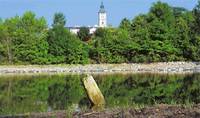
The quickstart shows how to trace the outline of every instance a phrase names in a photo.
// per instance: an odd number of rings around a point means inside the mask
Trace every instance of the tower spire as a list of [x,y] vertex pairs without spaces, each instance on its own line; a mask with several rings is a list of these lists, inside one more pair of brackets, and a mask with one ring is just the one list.
[[99,12],[101,13],[105,13],[106,12],[105,9],[103,2],[103,0],[101,3]]
[[98,26],[101,27],[106,27],[107,25],[107,16],[103,2],[102,0],[100,7],[100,9],[98,13],[99,16],[98,21]]
[[104,5],[102,0],[101,3],[100,9],[101,8],[105,9],[104,8]]

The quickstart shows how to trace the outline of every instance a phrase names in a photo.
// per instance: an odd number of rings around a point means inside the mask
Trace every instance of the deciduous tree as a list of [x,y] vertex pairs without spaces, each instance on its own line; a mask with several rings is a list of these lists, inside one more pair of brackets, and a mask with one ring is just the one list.
[[89,28],[85,27],[81,27],[77,35],[78,35],[79,38],[83,41],[88,41],[90,38],[90,33]]

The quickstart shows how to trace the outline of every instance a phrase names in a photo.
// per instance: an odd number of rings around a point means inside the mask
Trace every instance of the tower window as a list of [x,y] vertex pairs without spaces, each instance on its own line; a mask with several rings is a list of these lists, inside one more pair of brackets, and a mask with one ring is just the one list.
[[104,24],[104,22],[101,23]]

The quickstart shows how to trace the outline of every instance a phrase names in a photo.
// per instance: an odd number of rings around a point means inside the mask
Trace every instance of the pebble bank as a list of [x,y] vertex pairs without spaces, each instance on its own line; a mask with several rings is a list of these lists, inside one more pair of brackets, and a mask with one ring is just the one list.
[[200,73],[200,62],[162,62],[158,63],[140,64],[133,63],[131,64],[98,64],[78,65],[46,65],[42,66],[36,65],[31,65],[21,66],[23,65],[17,66],[9,66],[3,65],[5,66],[0,66],[0,74],[14,74],[33,73],[121,73],[125,72],[130,73],[141,73],[145,72],[152,73]]

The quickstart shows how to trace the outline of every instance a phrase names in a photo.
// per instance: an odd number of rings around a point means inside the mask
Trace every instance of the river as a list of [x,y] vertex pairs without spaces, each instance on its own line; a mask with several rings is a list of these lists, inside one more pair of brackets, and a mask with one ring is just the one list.
[[[41,75],[14,75],[0,76],[0,115],[16,114],[20,114],[36,112],[45,112],[49,111],[62,110],[73,109],[78,106],[81,109],[90,109],[91,105],[88,99],[83,86],[81,79],[86,75],[69,75],[61,74],[47,75],[43,74]],[[97,74],[93,75],[93,76],[97,83],[105,98],[106,102],[106,108],[125,107],[137,107],[148,106],[156,104],[182,104],[186,105],[191,104],[196,104],[200,103],[200,74],[152,74],[141,74]]]

